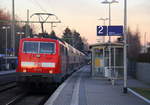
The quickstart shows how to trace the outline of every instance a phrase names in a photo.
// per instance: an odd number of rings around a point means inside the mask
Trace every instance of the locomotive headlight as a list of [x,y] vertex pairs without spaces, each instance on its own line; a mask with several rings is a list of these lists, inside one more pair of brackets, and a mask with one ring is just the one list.
[[42,63],[42,67],[53,67],[54,68],[55,67],[55,63],[50,62],[48,63]]
[[34,67],[35,65],[35,63],[33,62],[21,62],[21,66],[24,67]]
[[26,72],[28,71],[25,69],[23,69],[24,74]]
[[49,73],[52,74],[53,72],[53,70],[49,70]]

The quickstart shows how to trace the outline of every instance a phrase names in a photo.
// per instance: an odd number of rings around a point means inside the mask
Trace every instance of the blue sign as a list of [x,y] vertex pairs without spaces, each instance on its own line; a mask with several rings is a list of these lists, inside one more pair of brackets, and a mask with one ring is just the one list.
[[9,52],[14,52],[16,50],[13,48],[7,48],[6,50]]
[[107,34],[107,26],[97,26],[97,36],[106,36]]
[[108,26],[108,36],[122,36],[123,34],[123,26]]

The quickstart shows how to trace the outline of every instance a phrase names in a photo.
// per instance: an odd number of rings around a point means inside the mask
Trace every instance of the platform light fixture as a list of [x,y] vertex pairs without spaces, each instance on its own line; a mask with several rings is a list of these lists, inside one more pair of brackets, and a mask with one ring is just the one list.
[[8,42],[7,44],[8,40],[7,42],[8,33],[8,29],[10,29],[10,26],[4,26],[1,28],[7,32],[4,33],[6,33],[5,37],[6,39],[5,48],[6,46],[5,51],[5,55],[6,57],[5,61],[6,69],[8,69],[9,68],[7,62],[7,54],[8,56],[7,51],[8,50],[7,46]]
[[[104,4],[108,4],[109,6],[109,27],[111,24],[111,4],[118,3],[120,3],[118,1],[114,0],[110,1],[106,0],[100,3]],[[109,69],[111,69],[111,36],[109,36],[109,41],[108,42],[110,43],[109,52]]]
[[[100,3],[104,4],[108,4],[109,6],[109,25],[111,25],[111,4],[116,3],[120,3],[118,1],[114,0],[110,1],[106,0]],[[111,37],[109,35],[109,42],[111,42]]]

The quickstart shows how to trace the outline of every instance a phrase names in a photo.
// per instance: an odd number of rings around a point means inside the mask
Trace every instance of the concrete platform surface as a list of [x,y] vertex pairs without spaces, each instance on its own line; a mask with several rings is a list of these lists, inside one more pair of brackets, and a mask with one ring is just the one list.
[[92,79],[90,73],[90,66],[85,66],[76,72],[70,77],[61,85],[58,88],[49,99],[45,104],[46,105],[150,105],[139,98],[129,93],[126,94],[122,93],[122,85],[121,84],[113,86],[111,85],[110,81],[109,81],[105,79]]

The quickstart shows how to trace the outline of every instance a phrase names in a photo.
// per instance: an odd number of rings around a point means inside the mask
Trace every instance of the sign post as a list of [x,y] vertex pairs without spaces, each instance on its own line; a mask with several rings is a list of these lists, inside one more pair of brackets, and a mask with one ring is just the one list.
[[124,80],[123,93],[127,93],[128,89],[127,88],[127,0],[124,0]]

